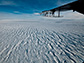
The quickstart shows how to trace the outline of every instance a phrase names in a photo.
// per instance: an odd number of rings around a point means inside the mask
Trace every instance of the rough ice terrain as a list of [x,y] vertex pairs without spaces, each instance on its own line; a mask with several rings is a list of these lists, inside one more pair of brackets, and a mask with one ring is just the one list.
[[14,21],[4,22],[0,22],[0,63],[83,63],[84,61],[84,21],[82,20],[66,20],[68,19],[64,20],[54,20],[46,19],[48,20],[38,21]]

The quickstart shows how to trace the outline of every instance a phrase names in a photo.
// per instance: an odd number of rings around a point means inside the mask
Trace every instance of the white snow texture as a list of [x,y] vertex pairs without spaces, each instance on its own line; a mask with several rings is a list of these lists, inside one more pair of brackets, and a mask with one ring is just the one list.
[[0,22],[0,63],[83,63],[84,61],[84,21],[82,20],[69,20],[71,19],[56,20],[46,19],[48,20],[38,21],[16,21],[4,22]]

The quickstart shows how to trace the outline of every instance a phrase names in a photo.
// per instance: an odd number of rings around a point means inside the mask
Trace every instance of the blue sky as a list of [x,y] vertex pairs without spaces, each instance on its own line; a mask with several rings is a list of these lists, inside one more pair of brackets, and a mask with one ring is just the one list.
[[33,18],[34,16],[32,15],[36,15],[42,11],[45,10],[51,9],[59,6],[70,2],[72,1],[76,1],[74,0],[0,0],[0,19],[16,19],[25,18],[23,19]]
[[[19,13],[17,14],[22,13],[32,13],[41,12],[43,10],[50,9],[58,6],[68,2],[75,1],[73,0],[0,0],[0,12],[4,12],[15,13]],[[15,12],[16,11],[18,12]]]

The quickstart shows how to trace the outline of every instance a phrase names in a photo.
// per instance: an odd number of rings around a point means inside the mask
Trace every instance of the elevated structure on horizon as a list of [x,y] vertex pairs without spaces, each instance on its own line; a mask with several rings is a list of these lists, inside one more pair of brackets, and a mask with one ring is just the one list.
[[[54,17],[62,17],[60,15],[60,11],[64,11],[73,10],[73,12],[76,11],[80,13],[84,14],[84,0],[79,0],[72,2],[58,7],[56,8],[44,11],[41,11],[43,12],[39,14],[49,17],[53,16]],[[58,16],[54,16],[54,14],[57,10],[58,12]]]

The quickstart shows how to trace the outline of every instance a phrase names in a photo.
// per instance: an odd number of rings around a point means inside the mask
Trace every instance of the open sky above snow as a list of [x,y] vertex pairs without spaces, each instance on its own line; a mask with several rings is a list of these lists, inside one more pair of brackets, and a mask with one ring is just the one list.
[[[43,17],[37,14],[40,13],[42,11],[48,9],[46,10],[54,8],[59,6],[70,2],[74,1],[76,0],[0,0],[0,21],[4,21],[5,19],[5,21],[12,20],[24,20],[22,21],[27,20],[33,20],[37,19],[37,18],[41,20],[44,19],[45,19],[45,17]],[[83,15],[77,12],[72,13],[74,12],[71,11],[67,11],[69,12],[64,12],[60,13],[65,16],[64,17],[60,19],[69,19],[67,18],[72,19],[77,19],[75,18],[79,19],[83,19],[84,17]],[[47,18],[48,19],[58,19],[56,18]]]

